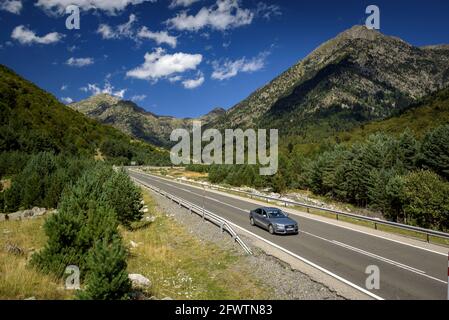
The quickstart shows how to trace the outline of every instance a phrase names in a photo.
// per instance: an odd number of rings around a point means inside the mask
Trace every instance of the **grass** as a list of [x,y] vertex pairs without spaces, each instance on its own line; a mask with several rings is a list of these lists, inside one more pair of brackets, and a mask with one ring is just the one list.
[[[28,260],[34,250],[38,250],[44,246],[46,242],[46,237],[42,227],[45,220],[42,217],[34,220],[12,221],[6,221],[0,222],[0,300],[16,300],[34,297],[40,300],[54,300],[71,299],[74,292],[65,290],[63,281],[47,275],[45,275],[28,266]],[[7,244],[14,244],[23,250],[24,255],[16,255],[7,252],[5,248]]]
[[214,244],[201,241],[173,219],[161,213],[156,204],[147,191],[143,190],[145,202],[149,209],[149,215],[156,217],[156,221],[145,228],[140,228],[135,231],[122,231],[126,245],[133,241],[139,245],[135,248],[131,248],[131,255],[128,261],[128,272],[133,273],[139,273],[150,279],[152,283],[151,289],[147,294],[160,298],[169,297],[173,299],[197,299],[201,300],[222,299],[268,299],[273,293],[252,278],[251,272],[245,265],[242,257],[230,250],[224,250]]

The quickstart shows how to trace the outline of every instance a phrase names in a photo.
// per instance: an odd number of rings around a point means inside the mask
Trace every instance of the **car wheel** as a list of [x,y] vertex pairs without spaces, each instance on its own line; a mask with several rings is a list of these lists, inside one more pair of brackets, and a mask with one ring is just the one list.
[[253,216],[252,218],[251,216],[250,221],[251,226],[255,226],[255,222]]
[[269,228],[269,230],[268,230],[270,234],[272,234],[273,236],[274,232],[274,229],[272,225],[270,225]]

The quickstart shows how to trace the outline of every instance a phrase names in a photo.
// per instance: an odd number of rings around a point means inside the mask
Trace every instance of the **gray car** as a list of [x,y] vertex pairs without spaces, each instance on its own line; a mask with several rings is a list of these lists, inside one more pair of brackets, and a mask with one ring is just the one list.
[[298,223],[294,220],[288,217],[288,214],[279,209],[275,208],[265,207],[250,211],[250,222],[252,226],[258,226],[263,228],[267,230],[272,234],[298,234],[299,230]]

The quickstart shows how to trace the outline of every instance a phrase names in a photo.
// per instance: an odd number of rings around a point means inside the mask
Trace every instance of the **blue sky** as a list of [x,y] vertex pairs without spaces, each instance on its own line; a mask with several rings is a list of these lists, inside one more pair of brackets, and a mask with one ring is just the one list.
[[[4,64],[51,93],[60,99],[78,101],[99,92],[107,92],[136,102],[147,110],[157,114],[181,117],[194,117],[205,114],[215,107],[230,108],[308,54],[323,42],[356,24],[363,24],[366,18],[365,9],[370,3],[379,6],[381,13],[381,32],[397,36],[414,45],[449,44],[449,0],[397,0],[393,1],[319,0],[310,1],[228,0],[0,0],[0,63]],[[81,30],[68,30],[65,25],[67,16],[64,10],[69,3],[77,4],[81,10]]]

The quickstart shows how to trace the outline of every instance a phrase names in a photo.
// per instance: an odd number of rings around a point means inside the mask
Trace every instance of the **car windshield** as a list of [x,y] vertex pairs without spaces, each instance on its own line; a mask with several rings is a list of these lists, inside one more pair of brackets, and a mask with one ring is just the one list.
[[268,213],[269,217],[274,218],[281,218],[286,217],[284,213],[280,210],[276,209],[270,209],[265,211]]

